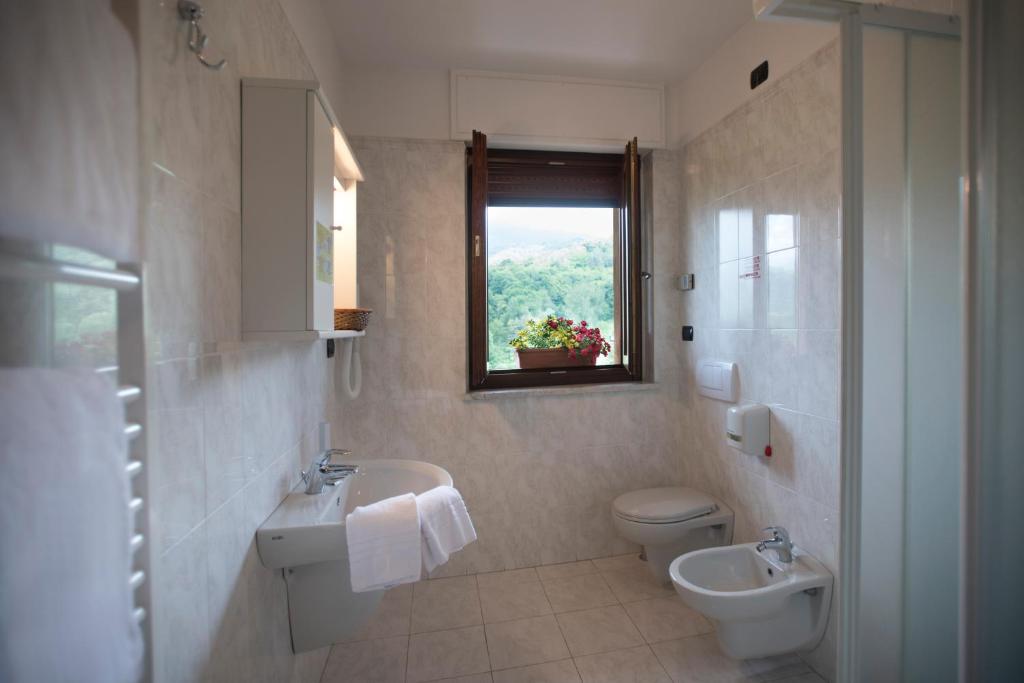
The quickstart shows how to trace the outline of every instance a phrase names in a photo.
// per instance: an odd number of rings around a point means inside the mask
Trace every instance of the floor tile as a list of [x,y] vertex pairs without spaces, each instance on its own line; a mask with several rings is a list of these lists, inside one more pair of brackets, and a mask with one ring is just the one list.
[[658,643],[651,646],[662,665],[675,683],[728,683],[751,680],[762,681],[783,679],[805,674],[811,670],[795,655],[785,655],[774,657],[739,661],[730,659],[721,652],[713,633],[672,641]]
[[510,570],[477,574],[476,576],[480,588],[489,588],[493,586],[501,586],[524,582],[535,581],[539,579],[537,571],[533,568]]
[[702,615],[688,606],[677,596],[628,603],[624,606],[631,619],[648,643],[652,643],[682,638],[712,632],[714,626]]
[[346,683],[350,681],[359,681],[363,683],[404,683],[406,673],[406,659],[409,640],[406,636],[337,645],[333,645],[320,683]]
[[672,683],[648,645],[634,648],[578,657],[575,661],[583,683]]
[[570,612],[557,615],[558,622],[570,650],[574,657],[627,648],[644,644],[643,638],[621,606],[612,606],[574,612]]
[[531,580],[506,584],[486,583],[480,588],[480,600],[485,624],[550,614],[552,610],[540,580]]
[[377,610],[359,632],[338,642],[351,642],[406,635],[410,634],[410,620],[412,605],[413,585],[408,584],[389,589],[382,598]]
[[544,581],[544,588],[552,608],[557,613],[618,604],[618,601],[601,575],[596,573],[567,578]]
[[639,563],[631,567],[602,572],[601,574],[617,598],[624,603],[659,597],[668,597],[676,594],[670,583],[661,583],[651,574],[644,564]]
[[491,668],[488,657],[487,646],[482,625],[473,627],[418,634],[409,637],[408,666],[408,682],[415,683],[488,672]]
[[420,582],[414,585],[411,618],[411,634],[463,627],[482,624],[478,592],[475,577],[467,576],[431,580]]
[[461,676],[453,678],[437,679],[436,681],[432,681],[429,683],[493,683],[493,679],[491,673],[474,674],[465,676]]
[[572,659],[567,659],[559,661],[503,670],[493,672],[494,683],[580,683],[580,678]]
[[592,574],[597,572],[597,566],[590,560],[585,560],[581,561],[565,563],[561,564],[540,566],[536,568],[537,573],[542,581],[557,580],[571,578],[588,574]]
[[637,566],[646,566],[636,553],[628,554],[611,557],[594,559],[593,562],[599,571],[604,572],[615,571],[625,569],[631,569]]
[[570,656],[558,624],[552,615],[486,625],[487,645],[493,670],[503,669],[559,660]]

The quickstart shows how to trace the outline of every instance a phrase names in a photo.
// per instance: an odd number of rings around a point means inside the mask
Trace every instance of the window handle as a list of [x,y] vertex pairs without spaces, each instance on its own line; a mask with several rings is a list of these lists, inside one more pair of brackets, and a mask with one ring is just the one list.
[[481,257],[481,235],[474,235],[474,257]]

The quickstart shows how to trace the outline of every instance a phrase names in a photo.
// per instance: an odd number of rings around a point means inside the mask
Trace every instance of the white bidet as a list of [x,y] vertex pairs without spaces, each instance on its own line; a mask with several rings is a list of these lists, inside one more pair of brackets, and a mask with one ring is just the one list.
[[688,605],[716,622],[718,639],[723,651],[734,659],[746,659],[811,649],[821,640],[827,623],[833,586],[833,575],[816,559],[791,545],[791,562],[782,562],[771,548],[758,551],[758,544],[750,543],[694,551],[678,557],[671,563],[669,572],[677,592]]

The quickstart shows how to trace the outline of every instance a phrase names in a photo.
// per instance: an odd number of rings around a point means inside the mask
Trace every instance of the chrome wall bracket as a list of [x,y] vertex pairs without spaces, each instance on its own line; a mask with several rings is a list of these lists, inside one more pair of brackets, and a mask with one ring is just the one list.
[[226,58],[216,62],[209,61],[204,53],[208,43],[209,38],[203,31],[199,23],[204,14],[202,6],[192,0],[178,0],[178,13],[181,20],[189,22],[188,46],[202,64],[208,68],[215,70],[220,70],[226,65]]

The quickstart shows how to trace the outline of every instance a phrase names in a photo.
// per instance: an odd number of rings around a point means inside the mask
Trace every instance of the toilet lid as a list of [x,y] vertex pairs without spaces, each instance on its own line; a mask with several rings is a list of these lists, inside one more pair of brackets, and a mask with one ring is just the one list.
[[717,501],[705,493],[686,487],[660,487],[634,491],[618,496],[613,503],[614,512],[624,518],[641,522],[658,523],[679,522],[710,514],[718,509]]

